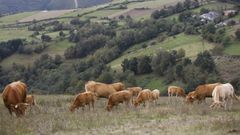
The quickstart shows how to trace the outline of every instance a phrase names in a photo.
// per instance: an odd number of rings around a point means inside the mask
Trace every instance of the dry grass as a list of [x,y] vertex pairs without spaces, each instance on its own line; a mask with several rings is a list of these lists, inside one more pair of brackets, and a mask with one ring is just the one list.
[[160,98],[157,105],[152,105],[148,108],[142,108],[144,107],[126,109],[125,105],[121,105],[118,109],[114,108],[113,112],[108,112],[104,109],[106,100],[102,99],[97,102],[95,110],[90,111],[86,108],[85,112],[80,109],[74,113],[69,113],[68,108],[73,97],[74,96],[64,95],[36,95],[38,107],[33,107],[31,111],[29,110],[25,117],[19,118],[9,115],[7,109],[3,106],[2,99],[0,102],[0,113],[1,117],[0,122],[0,134],[9,134],[7,135],[16,134],[55,134],[95,134],[99,135],[112,134],[151,134],[155,135],[160,134],[214,134],[218,135],[231,133],[240,134],[240,129],[239,125],[240,121],[240,103],[234,103],[233,109],[231,111],[217,110],[211,110],[208,106],[212,100],[209,99],[207,104],[194,105],[188,105],[184,104],[182,99],[173,98],[171,104],[165,96]]

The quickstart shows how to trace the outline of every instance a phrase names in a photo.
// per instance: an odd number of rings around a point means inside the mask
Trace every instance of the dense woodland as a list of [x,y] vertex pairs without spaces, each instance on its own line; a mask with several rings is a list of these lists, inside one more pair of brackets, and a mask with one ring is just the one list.
[[[57,55],[53,57],[47,54],[43,54],[32,66],[28,66],[19,64],[13,64],[12,69],[4,70],[0,67],[0,89],[10,82],[16,80],[21,80],[25,82],[29,85],[31,91],[36,89],[45,93],[74,93],[83,89],[85,81],[94,80],[107,83],[121,81],[125,83],[129,86],[137,86],[135,76],[153,73],[159,77],[163,77],[167,86],[175,81],[181,82],[187,92],[192,91],[197,85],[206,83],[223,82],[217,70],[212,55],[222,55],[222,48],[226,47],[232,38],[226,35],[226,31],[224,27],[215,27],[216,24],[223,20],[222,16],[216,19],[212,22],[205,23],[200,21],[198,15],[190,10],[199,7],[200,4],[196,1],[185,0],[183,3],[179,2],[174,6],[170,6],[158,11],[153,12],[150,19],[136,21],[129,16],[120,16],[118,20],[110,20],[108,24],[92,22],[88,20],[80,20],[77,18],[73,19],[67,24],[56,21],[50,23],[32,24],[28,29],[34,32],[32,37],[36,36],[47,27],[52,27],[47,31],[59,31],[60,40],[66,39],[76,44],[68,48],[65,52],[64,57]],[[212,51],[204,51],[198,54],[196,58],[191,58],[185,57],[185,51],[182,49],[169,51],[165,50],[161,50],[156,54],[152,56],[147,56],[137,57],[130,59],[125,59],[121,65],[122,68],[120,72],[110,68],[107,64],[121,55],[127,49],[136,44],[144,42],[157,37],[160,43],[169,37],[173,37],[179,33],[183,33],[191,35],[201,35],[204,42],[212,42],[217,44]],[[15,39],[0,43],[0,60],[5,58],[16,52],[25,54],[40,53],[47,47],[47,43],[53,40],[49,36],[42,34],[41,39],[42,41],[36,44],[27,41],[23,39]],[[236,78],[231,81],[237,90],[240,90],[240,78]],[[177,19],[166,19],[165,17],[180,12]],[[236,40],[240,40],[240,30],[235,30]],[[122,21],[127,25],[121,26],[115,21]],[[64,60],[75,61],[71,64],[66,64]],[[201,13],[210,12],[206,9],[201,9]],[[64,31],[69,31],[69,36],[65,36]],[[142,48],[147,47],[143,45]]]

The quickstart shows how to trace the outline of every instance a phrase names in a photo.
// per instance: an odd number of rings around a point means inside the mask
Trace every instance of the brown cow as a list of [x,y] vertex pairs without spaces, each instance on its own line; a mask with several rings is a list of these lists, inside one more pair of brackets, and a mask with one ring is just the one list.
[[89,107],[89,111],[92,103],[92,107],[94,110],[95,95],[93,93],[89,92],[84,92],[82,93],[81,93],[77,95],[72,103],[72,104],[69,109],[71,112],[74,112],[76,108],[82,107],[82,110],[84,110],[85,105],[88,105]]
[[185,97],[185,93],[183,88],[175,86],[169,86],[168,89],[168,96],[173,97],[171,96],[176,95],[176,98],[178,96]]
[[27,89],[27,85],[24,83],[20,81],[16,81],[18,82],[13,82],[9,84],[5,87],[3,92],[2,95],[3,101],[5,105],[8,109],[10,114],[12,115],[12,112],[16,112],[15,113],[17,117],[21,116],[25,114],[26,107],[30,105],[24,102],[26,102]]
[[194,99],[190,98],[194,95],[195,91],[192,91],[191,93],[190,91],[186,97],[186,98],[187,103],[191,103],[195,100]]
[[93,93],[97,96],[95,97],[102,98],[109,98],[110,95],[116,92],[117,92],[113,87],[113,86],[108,84],[92,81],[88,81],[85,85],[85,90]]
[[111,111],[114,106],[118,106],[119,103],[121,103],[125,102],[128,107],[129,107],[129,103],[131,99],[132,95],[132,94],[131,92],[127,90],[122,90],[124,91],[120,91],[115,93],[111,95],[110,96],[108,100],[107,107],[105,108],[109,111]]
[[134,106],[136,107],[140,105],[142,103],[143,103],[145,107],[145,102],[151,102],[152,100],[152,95],[151,90],[147,89],[145,89],[141,91],[138,95],[135,101],[134,102]]
[[196,100],[198,100],[198,104],[199,103],[206,100],[204,99],[207,97],[212,97],[212,94],[213,90],[216,86],[222,84],[220,83],[216,83],[212,84],[208,84],[200,85],[196,88],[194,93],[192,93],[192,94],[189,98],[188,96],[188,101],[186,101],[192,103]]
[[125,89],[125,85],[121,82],[117,82],[117,83],[110,84],[116,91],[120,91]]
[[27,95],[26,99],[26,103],[30,104],[30,106],[33,105],[35,105],[35,100],[33,95]]

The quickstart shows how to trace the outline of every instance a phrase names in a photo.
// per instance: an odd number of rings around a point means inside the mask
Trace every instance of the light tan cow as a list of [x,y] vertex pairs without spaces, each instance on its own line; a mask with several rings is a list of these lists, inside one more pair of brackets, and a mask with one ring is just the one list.
[[88,81],[85,85],[85,89],[86,91],[94,93],[97,96],[95,97],[102,98],[109,98],[110,95],[116,92],[117,92],[112,85],[107,84],[93,81]]
[[175,95],[176,95],[176,98],[178,96],[185,97],[185,93],[183,88],[176,86],[169,86],[168,89],[168,96],[171,97]]
[[152,103],[152,94],[151,90],[147,89],[145,89],[141,91],[138,95],[135,101],[134,102],[134,106],[136,107],[140,105],[142,102],[145,107],[145,103],[148,102],[148,105],[151,101]]
[[88,105],[89,107],[89,111],[91,107],[91,103],[92,105],[93,110],[94,108],[95,99],[96,99],[94,94],[90,92],[84,92],[82,93],[81,93],[76,96],[69,109],[71,112],[74,112],[76,108],[82,107],[82,110],[84,110],[85,105]]
[[33,95],[27,95],[26,99],[26,103],[30,104],[30,106],[35,105],[35,100]]
[[156,105],[157,103],[158,98],[159,100],[160,95],[160,91],[158,89],[154,89],[152,92],[152,102],[153,100]]
[[117,82],[117,83],[108,84],[110,85],[117,91],[121,91],[125,89],[125,85],[121,82]]
[[111,111],[114,106],[118,106],[119,103],[124,103],[124,101],[129,108],[129,104],[132,97],[132,93],[131,92],[127,90],[122,90],[124,91],[121,91],[114,93],[109,97],[106,109],[109,111]]
[[126,89],[132,93],[132,104],[135,99],[134,98],[135,96],[136,98],[141,90],[142,92],[142,88],[140,87],[130,87]]

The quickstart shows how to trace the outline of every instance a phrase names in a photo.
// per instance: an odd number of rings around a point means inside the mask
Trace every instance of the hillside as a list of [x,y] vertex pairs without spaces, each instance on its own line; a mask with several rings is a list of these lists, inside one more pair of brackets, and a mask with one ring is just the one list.
[[[220,28],[213,28],[213,31],[204,30],[206,34],[200,34],[205,28],[212,27],[211,23],[201,24],[199,18],[191,18],[195,15],[200,17],[203,8],[213,11],[235,9],[234,4],[215,1],[201,3],[195,8],[194,3],[190,3],[194,6],[189,9],[179,7],[179,13],[174,10],[165,16],[157,18],[153,18],[153,12],[157,13],[164,10],[172,10],[178,2],[184,3],[184,0],[171,0],[167,1],[157,0],[140,0],[135,1],[113,0],[111,2],[92,7],[73,10],[65,10],[39,11],[25,12],[12,15],[6,16],[0,18],[0,41],[5,48],[0,48],[0,50],[7,54],[0,57],[0,73],[7,75],[0,78],[2,85],[7,83],[12,80],[21,79],[32,85],[31,90],[42,90],[48,93],[75,92],[83,87],[84,82],[91,79],[106,82],[123,81],[129,86],[138,85],[145,88],[158,88],[164,93],[166,90],[166,86],[170,84],[179,85],[190,90],[200,82],[225,81],[230,81],[237,78],[237,67],[239,63],[227,64],[232,71],[227,71],[224,64],[225,59],[215,59],[216,56],[240,55],[240,41],[236,39],[235,32],[240,26],[238,21],[240,16],[239,13],[230,18],[238,22],[231,26],[224,26]],[[218,75],[214,72],[200,71],[207,75],[198,80],[199,70],[194,64],[199,55],[205,51],[209,51],[217,65],[216,70],[222,74]],[[153,62],[159,54],[159,52],[174,59],[172,65],[167,64],[167,68],[160,72],[156,71],[156,66],[161,65],[158,61]],[[141,65],[148,65],[152,68],[147,71],[136,65],[130,68],[126,66],[127,71],[123,71],[123,63],[125,59],[130,61],[136,58],[139,63],[146,62]],[[14,47],[9,50],[6,46],[16,41],[11,41],[12,39],[24,39],[20,47],[16,49]],[[183,66],[182,70],[187,76],[180,74],[176,76],[176,71],[179,66]],[[195,82],[187,83],[186,78],[192,75],[196,77]],[[192,15],[186,14],[188,20],[180,20],[179,16],[190,11]],[[185,59],[190,59],[190,65],[182,65]],[[56,1],[51,1],[50,4],[57,5]],[[98,1],[90,1],[99,4]],[[181,6],[189,6],[186,3]],[[225,21],[229,18],[223,17]]]
[[76,0],[78,1],[72,0],[0,0],[0,13],[3,14],[13,13],[30,11],[39,10],[49,10],[72,9],[77,7],[78,8],[82,8],[96,5],[104,3],[109,2],[109,0],[93,0],[89,1],[83,0]]

